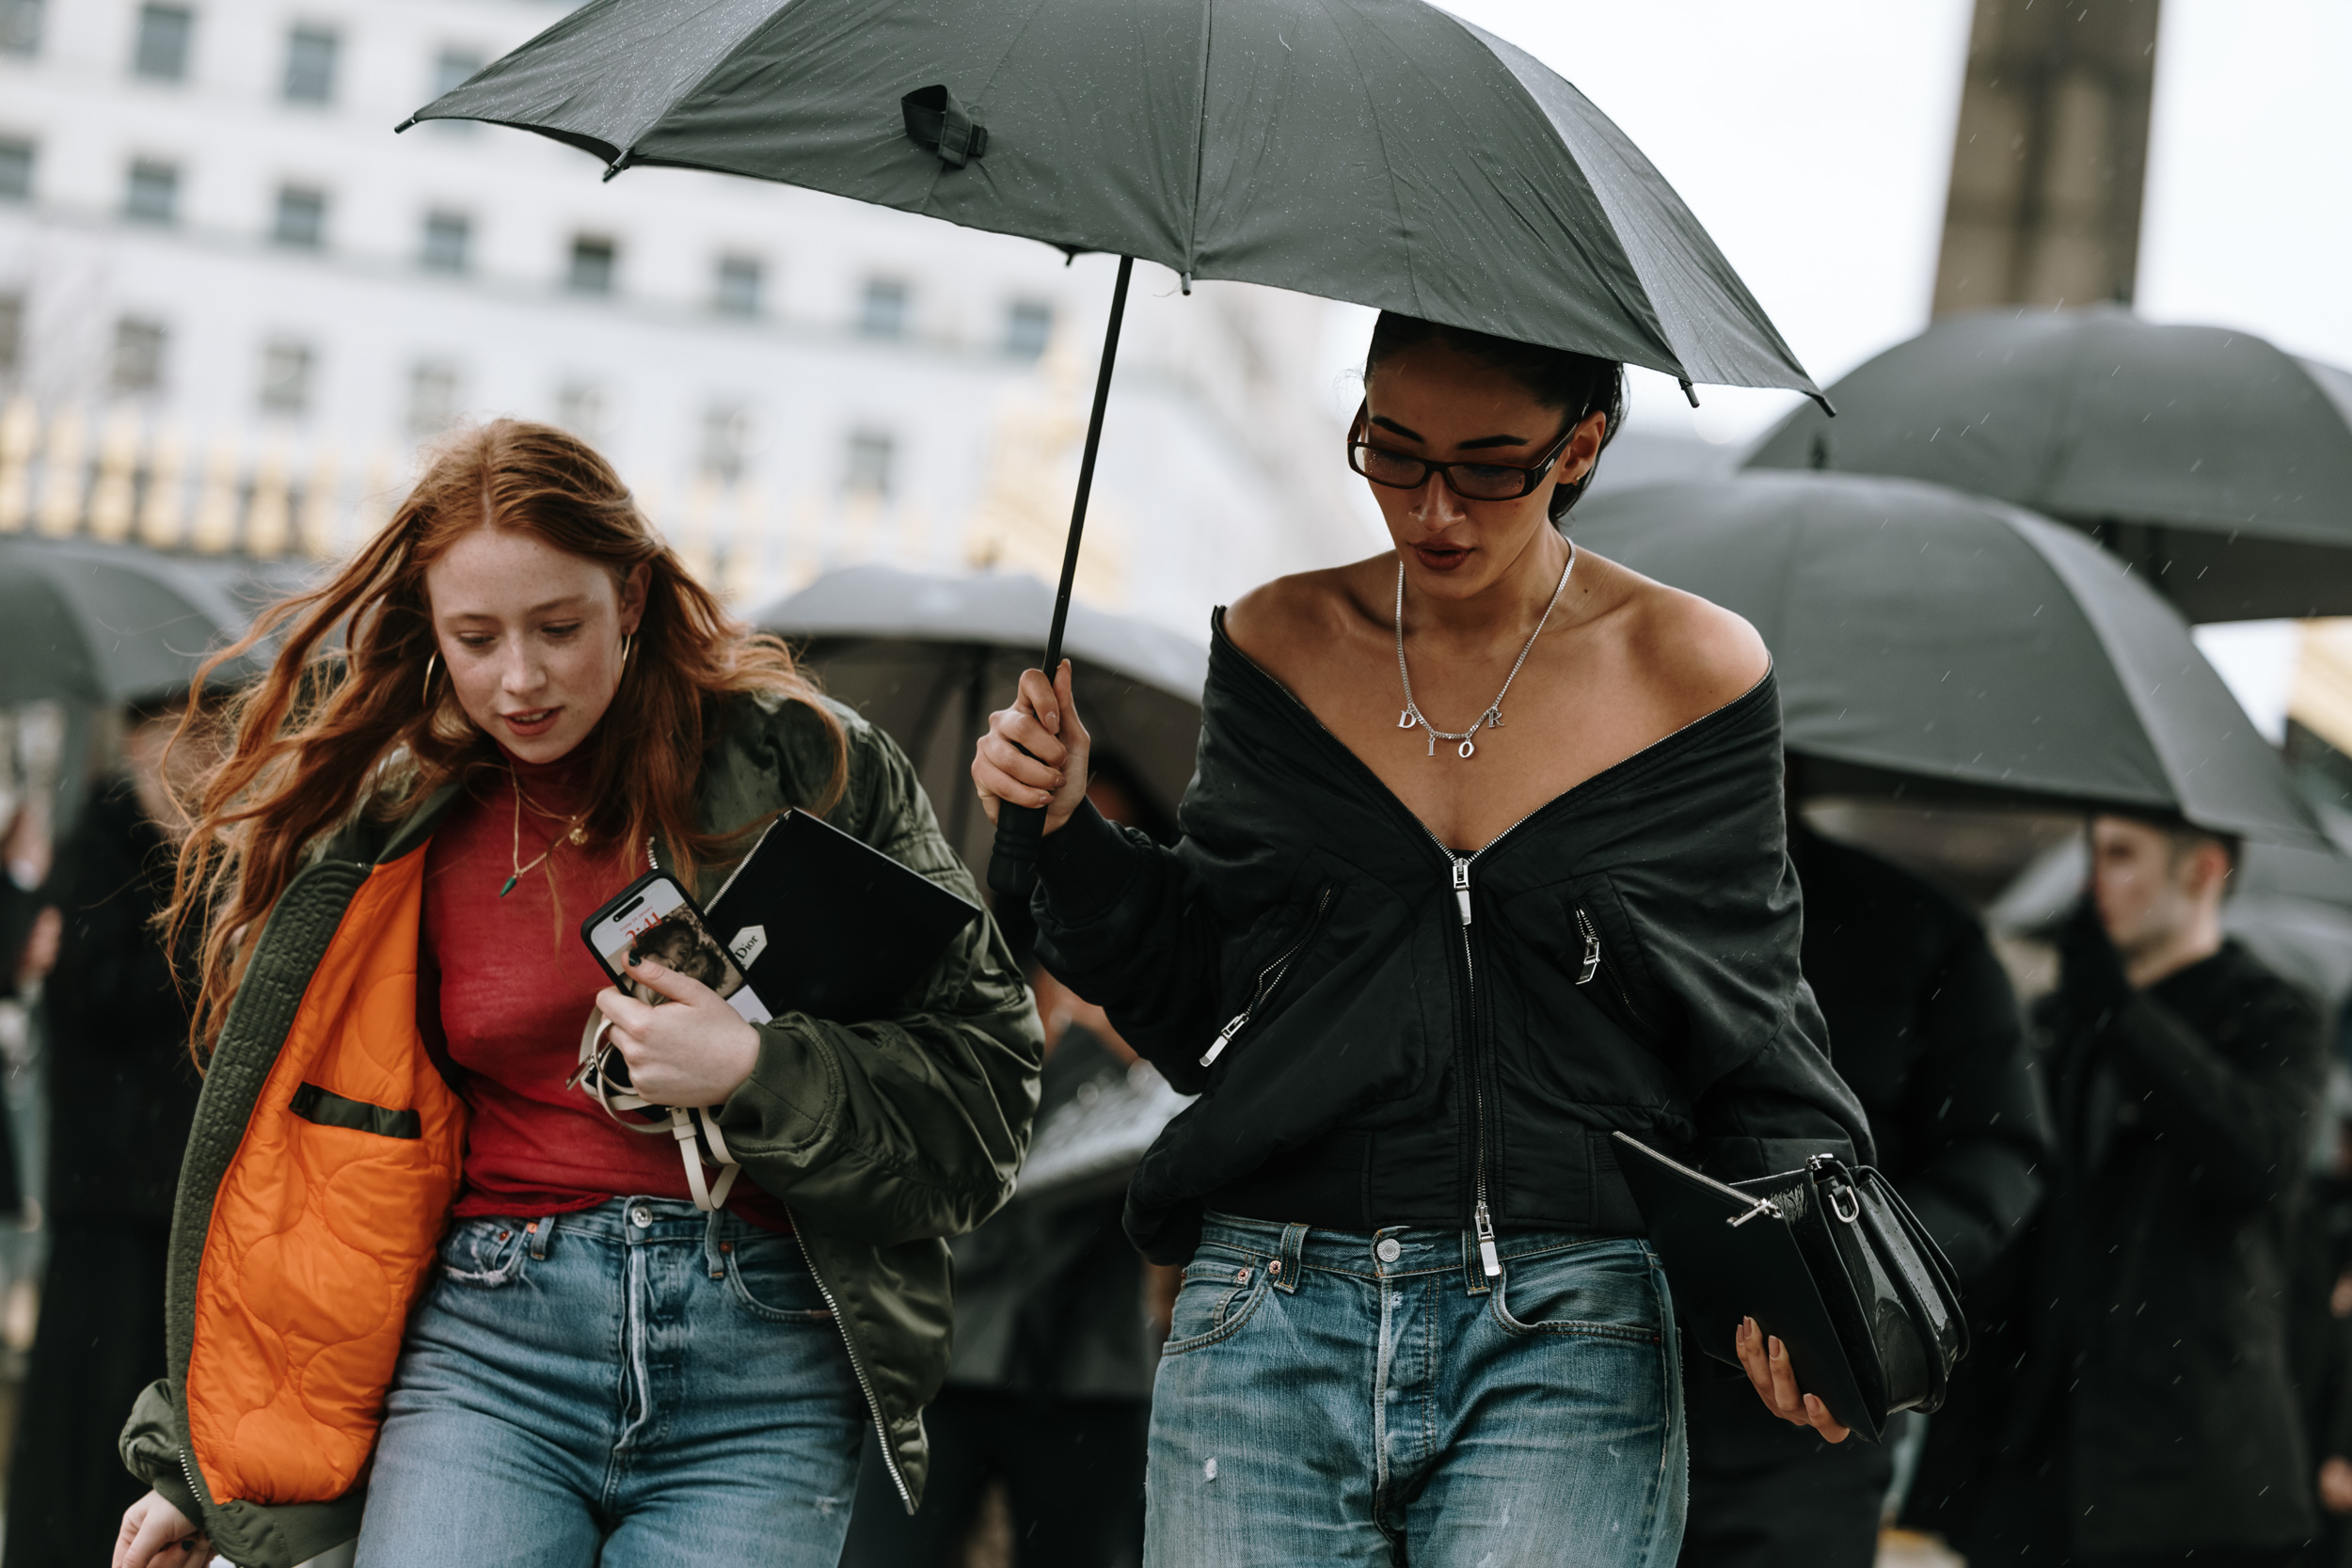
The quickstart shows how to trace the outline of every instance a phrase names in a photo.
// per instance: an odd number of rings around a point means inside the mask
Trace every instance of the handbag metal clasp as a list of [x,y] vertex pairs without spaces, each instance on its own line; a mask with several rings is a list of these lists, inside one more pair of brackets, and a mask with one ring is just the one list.
[[1833,1185],[1829,1188],[1829,1198],[1832,1211],[1839,1221],[1850,1225],[1855,1223],[1859,1216],[1859,1197],[1851,1187]]
[[1748,1210],[1737,1215],[1727,1217],[1726,1224],[1732,1227],[1738,1227],[1761,1215],[1769,1214],[1775,1218],[1783,1217],[1777,1205],[1770,1199],[1757,1198]]

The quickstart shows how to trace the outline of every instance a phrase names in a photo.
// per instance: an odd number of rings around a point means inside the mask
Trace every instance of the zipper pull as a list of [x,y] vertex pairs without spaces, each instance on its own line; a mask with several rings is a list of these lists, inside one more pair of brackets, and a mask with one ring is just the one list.
[[1211,1066],[1249,1021],[1250,1013],[1246,1010],[1230,1021],[1219,1033],[1211,1047],[1199,1058],[1199,1066],[1205,1068]]
[[1576,921],[1584,944],[1579,975],[1574,983],[1580,987],[1589,984],[1595,977],[1600,963],[1602,951],[1600,940],[1586,911],[1581,908],[1576,911]]
[[1502,1272],[1491,1218],[1486,1201],[1482,1198],[1475,1204],[1474,1216],[1475,1230],[1485,1275],[1489,1278],[1498,1277]]
[[1451,884],[1458,905],[1461,924],[1466,927],[1472,923],[1470,885],[1470,863],[1466,858],[1453,861]]

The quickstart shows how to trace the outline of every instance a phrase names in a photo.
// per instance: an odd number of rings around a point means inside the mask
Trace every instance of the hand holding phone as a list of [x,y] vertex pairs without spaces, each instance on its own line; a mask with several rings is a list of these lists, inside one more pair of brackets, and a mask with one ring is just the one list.
[[633,1090],[648,1101],[674,1106],[712,1106],[724,1101],[748,1077],[757,1053],[758,1036],[753,1025],[771,1016],[731,956],[708,932],[700,909],[673,878],[659,870],[640,878],[611,902],[582,922],[581,936],[615,987],[598,993],[595,1004],[611,1022],[608,1037],[622,1054]]
[[612,987],[597,993],[596,1005],[612,1025],[606,1034],[628,1064],[629,1082],[637,1094],[658,1104],[682,1106],[718,1105],[727,1100],[750,1075],[759,1050],[758,1031],[712,989],[690,975],[642,958],[625,971],[632,988],[655,994],[660,1002],[651,1005]]

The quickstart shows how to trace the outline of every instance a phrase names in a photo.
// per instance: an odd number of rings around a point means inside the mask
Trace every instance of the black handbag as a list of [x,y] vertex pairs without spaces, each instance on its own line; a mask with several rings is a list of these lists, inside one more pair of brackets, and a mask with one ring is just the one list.
[[1735,1332],[1745,1316],[1784,1341],[1800,1388],[1821,1398],[1836,1419],[1871,1442],[1882,1440],[1890,1416],[1902,1410],[1935,1411],[1946,1399],[1953,1368],[1968,1351],[1969,1334],[1951,1265],[1891,1184],[1870,1166],[1851,1167],[1833,1154],[1816,1154],[1799,1170],[1727,1184],[1672,1160],[1621,1132],[1613,1134],[1623,1174],[1645,1220],[1683,1322],[1703,1353],[1737,1366]]

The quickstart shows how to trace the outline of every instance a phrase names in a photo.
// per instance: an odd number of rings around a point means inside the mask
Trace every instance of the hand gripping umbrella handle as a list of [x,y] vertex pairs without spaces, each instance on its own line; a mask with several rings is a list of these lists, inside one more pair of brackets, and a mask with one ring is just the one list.
[[[1042,668],[1051,679],[1061,659],[1065,629],[1134,261],[1132,257],[1120,259],[1098,372],[1098,376]],[[1046,809],[1001,801],[987,878],[989,887],[999,895],[1026,898],[1035,887]]]

